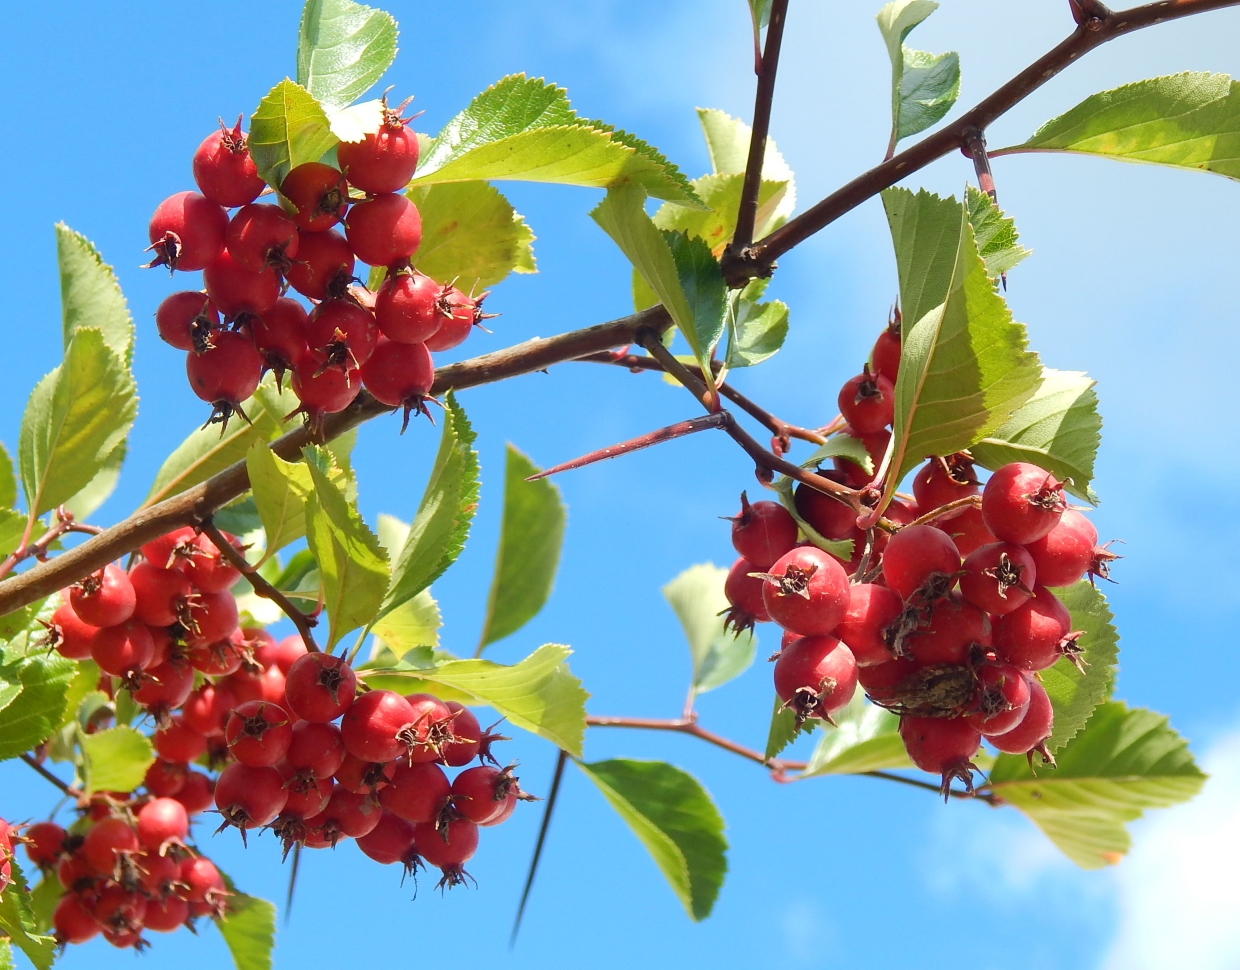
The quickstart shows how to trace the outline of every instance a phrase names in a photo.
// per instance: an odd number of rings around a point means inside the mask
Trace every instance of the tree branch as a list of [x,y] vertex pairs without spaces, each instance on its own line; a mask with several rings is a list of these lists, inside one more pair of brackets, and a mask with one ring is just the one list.
[[17,757],[25,763],[67,796],[80,800],[83,796],[83,792],[69,785],[50,771],[29,754],[23,753]]
[[722,263],[723,274],[732,286],[742,285],[745,280],[770,275],[774,260],[876,194],[963,145],[967,133],[986,130],[992,122],[1089,51],[1117,37],[1152,25],[1202,13],[1240,5],[1240,0],[1161,0],[1125,10],[1111,11],[1098,2],[1080,4],[1088,13],[1072,34],[955,121],[888,160],[868,170],[741,253],[726,251]]
[[[144,544],[178,527],[200,522],[250,488],[245,463],[240,461],[211,478],[153,506],[138,511],[120,523],[50,561],[0,583],[0,616],[47,596]],[[673,324],[661,305],[606,323],[548,338],[536,338],[518,345],[438,369],[432,393],[461,390],[533,372],[601,350],[633,342],[638,332],[661,332]],[[347,410],[325,418],[322,436],[316,439],[305,426],[290,432],[271,444],[273,452],[287,460],[297,460],[306,444],[332,439],[375,416],[393,411],[364,392]]]
[[66,534],[73,533],[96,535],[104,531],[100,527],[77,523],[72,513],[61,506],[56,509],[57,523],[34,543],[29,543],[29,528],[20,546],[0,563],[0,580],[7,576],[17,564],[32,557],[44,561],[52,544]]

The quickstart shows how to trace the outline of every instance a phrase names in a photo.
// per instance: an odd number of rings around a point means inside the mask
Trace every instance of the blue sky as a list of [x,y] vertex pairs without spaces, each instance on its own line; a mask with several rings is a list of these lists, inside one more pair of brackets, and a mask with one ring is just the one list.
[[[694,772],[710,790],[729,825],[730,873],[711,920],[690,924],[639,845],[584,779],[571,772],[519,944],[510,958],[504,950],[539,817],[529,808],[486,836],[473,865],[478,890],[418,894],[350,847],[308,859],[289,927],[280,929],[276,967],[322,966],[372,953],[429,961],[509,959],[512,967],[665,965],[694,959],[718,967],[774,967],[809,958],[831,968],[873,961],[947,967],[965,956],[986,966],[1081,968],[1238,965],[1233,840],[1240,818],[1235,630],[1240,614],[1232,581],[1237,528],[1234,265],[1240,194],[1222,178],[1063,156],[996,159],[999,198],[1035,254],[1009,276],[1009,302],[1047,364],[1094,375],[1106,425],[1096,484],[1100,533],[1126,541],[1110,594],[1123,638],[1118,696],[1168,713],[1215,775],[1199,802],[1136,823],[1133,857],[1108,873],[1075,871],[1022,817],[856,778],[773,786],[759,769],[685,738],[600,730],[587,737],[587,757],[661,757]],[[0,439],[12,448],[28,389],[60,359],[59,312],[52,225],[60,219],[91,238],[117,270],[139,328],[135,366],[142,402],[121,487],[97,517],[107,525],[142,499],[160,460],[205,414],[185,385],[181,357],[156,339],[151,317],[168,277],[138,270],[149,213],[161,198],[190,186],[189,156],[219,115],[247,114],[270,86],[291,71],[299,4],[219,2],[197,8],[29,4],[7,14],[13,44],[0,71],[7,88],[13,194],[0,247],[11,283],[0,317],[10,377],[0,384]],[[402,28],[401,53],[389,78],[399,96],[413,92],[431,133],[489,83],[518,70],[563,84],[580,111],[640,134],[695,176],[708,169],[693,107],[717,107],[747,119],[753,103],[745,3],[547,0],[537,5],[389,3]],[[595,712],[668,717],[678,713],[688,676],[687,650],[658,588],[691,563],[732,559],[724,516],[752,481],[746,459],[722,437],[703,435],[562,477],[570,524],[554,599],[534,623],[490,651],[510,663],[544,642],[569,643]],[[544,466],[694,414],[691,399],[655,379],[580,365],[461,395],[478,432],[484,485],[475,535],[457,567],[438,583],[446,647],[467,653],[476,641],[497,533],[505,440]],[[792,333],[782,354],[736,383],[777,413],[805,425],[830,419],[839,382],[857,371],[895,293],[895,272],[881,208],[872,201],[783,259],[770,292],[792,306]],[[887,60],[872,18],[879,4],[793,2],[772,127],[806,205],[882,157],[888,134]],[[627,264],[586,214],[600,198],[596,190],[516,185],[502,187],[533,227],[541,274],[502,283],[488,305],[504,315],[459,351],[461,357],[628,313]],[[1239,14],[1231,10],[1129,36],[1087,57],[993,127],[990,145],[1012,144],[1090,92],[1144,77],[1190,69],[1240,73]],[[948,1],[910,40],[927,51],[960,50],[965,104],[975,101],[1068,32],[1066,3]],[[363,513],[413,514],[436,441],[419,425],[401,439],[394,419],[364,428],[356,457]],[[704,724],[753,745],[764,739],[771,687],[762,664],[700,703]],[[247,891],[281,900],[286,877],[270,837],[250,843],[199,833],[204,845]],[[158,936],[147,966],[220,967],[227,958],[217,934]],[[10,763],[0,767],[0,815],[38,818],[55,795]],[[546,743],[522,735],[506,746],[530,791],[545,793],[554,754]],[[958,194],[973,170],[954,154],[907,183]],[[132,958],[98,942],[68,953],[64,967],[130,966]]]

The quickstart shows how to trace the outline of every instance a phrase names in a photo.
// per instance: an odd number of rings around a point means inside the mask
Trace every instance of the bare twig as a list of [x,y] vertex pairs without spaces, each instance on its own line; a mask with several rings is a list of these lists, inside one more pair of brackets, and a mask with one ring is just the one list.
[[25,763],[67,796],[79,800],[83,797],[83,792],[65,782],[41,764],[33,757],[25,752],[17,756]]
[[268,582],[231,542],[222,533],[209,518],[200,525],[201,531],[208,536],[224,558],[244,575],[256,594],[275,603],[295,625],[309,652],[320,652],[314,639],[312,629],[317,623],[317,617],[304,613],[281,591]]
[[554,808],[558,800],[563,773],[568,757],[567,751],[559,750],[553,777],[529,870],[515,919],[509,942],[510,949],[514,946],[541,857]]
[[103,531],[100,527],[77,523],[72,513],[60,505],[56,510],[57,522],[34,543],[28,542],[33,520],[29,522],[20,546],[0,563],[0,579],[8,575],[17,564],[32,557],[44,562],[51,545],[67,533],[76,533],[96,535]]
[[725,421],[725,411],[711,414],[675,423],[608,447],[590,452],[577,458],[540,471],[528,477],[525,481],[536,481],[562,472],[579,468],[601,461],[613,458],[705,430],[721,427]]

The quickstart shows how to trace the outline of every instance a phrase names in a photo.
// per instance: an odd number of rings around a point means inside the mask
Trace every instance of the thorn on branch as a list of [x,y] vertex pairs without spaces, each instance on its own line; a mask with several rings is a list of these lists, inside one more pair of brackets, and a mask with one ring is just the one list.
[[1099,0],[1068,0],[1075,21],[1077,25],[1091,31],[1098,31],[1112,15],[1112,11]]

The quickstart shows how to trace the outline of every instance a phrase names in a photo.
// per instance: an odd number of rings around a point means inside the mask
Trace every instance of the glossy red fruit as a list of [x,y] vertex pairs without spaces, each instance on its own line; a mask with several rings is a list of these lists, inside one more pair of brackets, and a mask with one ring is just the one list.
[[751,574],[762,572],[742,557],[733,563],[725,580],[724,591],[731,608],[728,612],[725,622],[725,629],[730,627],[738,633],[743,630],[752,628],[755,622],[768,622],[771,618],[763,598],[764,579]]
[[842,477],[837,480],[853,488],[859,488],[870,483],[876,470],[880,467],[891,438],[891,432],[885,428],[872,433],[862,434],[846,424],[836,437],[853,438],[861,443],[872,464],[872,469],[868,472],[859,464],[844,456],[833,457],[835,472]]
[[286,675],[293,663],[308,653],[304,639],[298,634],[294,634],[277,641],[264,631],[260,631],[262,635],[259,642],[255,643],[254,654],[255,660],[267,668],[275,666]]
[[253,767],[273,766],[284,758],[292,738],[292,724],[289,714],[279,705],[262,700],[253,700],[240,705],[230,714],[225,726],[225,738],[231,754],[238,762]]
[[415,825],[414,844],[420,856],[429,864],[440,868],[443,874],[440,886],[453,886],[464,882],[464,865],[476,852],[479,837],[477,824],[467,819],[455,819],[441,827],[432,822],[423,822]]
[[924,525],[912,525],[904,528],[891,537],[884,550],[882,568],[886,584],[907,601],[916,596],[920,602],[930,603],[947,595],[955,585],[961,564],[959,553],[948,534],[932,526]]
[[383,811],[374,795],[351,792],[338,785],[333,790],[328,802],[323,811],[307,820],[307,827],[320,828],[337,836],[342,835],[351,838],[359,838],[368,834],[377,826]]
[[993,642],[987,613],[954,594],[935,603],[928,615],[905,639],[904,644],[920,665],[927,666],[937,664],[965,665],[977,658],[978,649],[987,647]]
[[766,570],[795,546],[798,536],[798,528],[790,513],[780,503],[769,501],[749,502],[746,493],[741,492],[741,512],[731,519],[732,524],[731,535],[733,546],[741,557],[746,559],[759,570]]
[[25,831],[25,851],[32,864],[44,868],[53,868],[64,851],[63,843],[67,834],[64,828],[53,822],[48,821],[31,824]]
[[254,393],[261,379],[264,361],[247,332],[221,331],[211,335],[211,345],[204,353],[188,353],[186,360],[186,373],[191,389],[202,400],[229,414]]
[[360,142],[341,142],[337,147],[337,159],[350,184],[370,194],[401,191],[413,176],[418,161],[419,151],[417,136],[400,116],[400,109],[389,109],[384,104],[384,120],[378,132],[366,135]]
[[848,580],[844,569],[836,559],[814,546],[800,546],[790,551],[772,566],[763,582],[763,600],[770,617],[785,629],[807,636],[829,634],[843,617],[848,605]]
[[1064,642],[1071,630],[1072,617],[1061,601],[1047,588],[1039,586],[1023,606],[994,620],[994,645],[999,656],[1008,663],[1023,670],[1034,671],[1045,669],[1053,665],[1064,653],[1077,650],[1074,642]]
[[183,898],[192,903],[210,902],[215,897],[223,895],[226,891],[226,885],[220,872],[211,860],[201,856],[191,856],[182,861],[180,869],[180,880],[185,887],[181,892]]
[[131,856],[139,850],[140,846],[137,834],[129,822],[119,817],[107,817],[97,822],[86,833],[81,848],[81,854],[86,863],[100,876],[111,877],[121,863],[124,856]]
[[343,369],[338,366],[328,366],[326,358],[311,352],[302,358],[292,370],[292,388],[312,423],[320,421],[324,415],[342,411],[354,401],[362,389],[360,368]]
[[952,779],[959,778],[968,790],[972,790],[972,771],[977,770],[971,760],[980,745],[981,735],[965,718],[936,718],[904,716],[900,724],[900,734],[910,759],[922,770],[942,775],[942,792],[947,793]]
[[871,373],[867,368],[863,373],[847,380],[838,395],[838,404],[841,414],[853,429],[862,434],[877,432],[892,422],[894,415],[894,388],[890,380],[880,374]]
[[287,297],[282,297],[268,310],[261,315],[250,320],[250,332],[256,348],[263,357],[265,367],[276,371],[278,378],[282,378],[284,372],[292,367],[309,349],[307,332],[308,318],[307,312],[299,302]]
[[442,763],[456,767],[465,765],[478,756],[482,748],[482,729],[477,717],[467,708],[457,702],[449,701],[447,705],[452,715],[452,730],[453,738],[442,746],[441,753]]
[[393,864],[402,861],[413,844],[414,825],[390,812],[384,811],[372,831],[357,839],[357,844],[364,854],[381,864]]
[[274,767],[249,765],[234,763],[225,768],[217,780],[214,795],[215,804],[227,823],[242,829],[264,826],[273,821],[285,807],[288,797],[283,778]]
[[428,822],[436,819],[450,797],[451,786],[447,777],[439,766],[431,763],[409,763],[400,760],[388,785],[378,791],[378,800],[382,807],[411,822]]
[[984,736],[1002,734],[1016,727],[1025,715],[1031,699],[1030,678],[1014,667],[1002,664],[987,664],[978,669],[978,692],[975,701],[975,710],[965,719]]
[[452,711],[445,702],[432,695],[424,693],[415,693],[404,696],[413,712],[410,727],[400,736],[409,748],[406,758],[410,762],[422,762],[441,761],[444,746],[454,738],[453,727],[455,718]]
[[407,427],[410,412],[423,410],[425,400],[429,397],[434,380],[434,365],[429,351],[420,343],[399,343],[380,337],[371,356],[361,368],[361,381],[376,400],[390,407],[404,408],[404,423]]
[[391,691],[375,690],[360,695],[344,714],[340,726],[343,741],[348,752],[365,761],[376,762],[390,761],[408,754],[409,748],[403,736],[414,720],[414,710],[405,698]]
[[182,706],[181,716],[186,726],[205,737],[218,737],[223,735],[224,724],[230,711],[236,706],[236,700],[225,685],[206,682],[191,693]]
[[375,296],[375,315],[379,328],[388,339],[404,343],[421,343],[434,336],[451,314],[450,307],[446,311],[440,300],[444,288],[427,276],[412,272],[389,273]]
[[1046,535],[1025,546],[1036,567],[1039,584],[1050,587],[1068,586],[1079,580],[1089,571],[1093,561],[1098,540],[1097,530],[1087,517],[1075,510],[1069,509],[1062,513],[1059,520]]
[[782,650],[774,668],[775,690],[785,706],[795,712],[799,721],[809,717],[826,718],[846,705],[854,694],[857,684],[857,666],[851,651],[833,636],[805,636]]
[[128,575],[115,564],[109,564],[101,570],[91,574],[70,588],[69,601],[75,613],[84,623],[97,627],[107,627],[122,623],[132,617],[136,604],[136,595]]
[[295,817],[303,820],[319,814],[326,808],[335,786],[331,779],[308,779],[291,774],[286,765],[276,766],[285,778],[285,787],[288,794],[288,799],[282,812],[282,817]]
[[316,232],[301,230],[299,236],[298,255],[287,270],[286,279],[293,289],[310,299],[318,301],[343,297],[354,275],[355,257],[346,239],[338,232],[331,230]]
[[913,491],[918,507],[928,512],[954,501],[976,495],[981,491],[973,470],[973,463],[967,456],[958,454],[940,458],[931,458],[915,475],[912,484]]
[[140,706],[148,711],[163,712],[178,708],[187,700],[193,688],[195,671],[185,662],[165,662],[155,666],[148,665],[143,674],[142,681],[133,692],[133,699]]
[[220,130],[207,136],[194,153],[192,165],[194,178],[204,196],[219,205],[230,208],[253,202],[262,192],[265,185],[249,152],[246,133],[242,132],[239,119],[235,127],[229,130],[221,121]]
[[376,793],[388,785],[394,775],[398,762],[370,762],[345,753],[339,766],[333,774],[337,784],[349,791],[358,794]]
[[985,525],[980,508],[967,507],[938,520],[936,525],[951,536],[961,556],[966,557],[980,547],[998,541]]
[[877,703],[886,704],[897,701],[901,694],[901,685],[911,676],[919,670],[919,665],[910,655],[882,663],[858,668],[858,682],[867,695]]
[[157,307],[155,315],[156,326],[161,339],[176,349],[190,351],[204,344],[211,332],[218,329],[220,322],[219,315],[206,293],[199,291],[180,291],[167,296]]
[[228,319],[234,319],[243,314],[261,315],[272,307],[281,294],[280,278],[270,266],[265,266],[258,270],[251,270],[237,262],[226,249],[210,262],[203,270],[204,285],[215,307]]
[[99,628],[83,621],[70,604],[71,590],[61,590],[62,605],[52,614],[50,633],[52,644],[58,653],[69,659],[78,660],[85,659],[90,656],[90,647],[92,638]]
[[286,212],[276,205],[250,204],[242,207],[231,218],[225,237],[226,248],[238,265],[255,273],[270,268],[282,276],[286,272],[292,260],[297,254],[299,239],[298,228]]
[[352,669],[342,658],[322,653],[308,653],[291,664],[287,673],[285,686],[288,709],[299,718],[308,721],[323,723],[331,721],[343,714],[353,702],[358,680]]
[[154,255],[148,266],[166,265],[172,270],[192,271],[201,270],[222,254],[228,218],[224,209],[196,192],[178,192],[161,202],[154,211],[147,230],[151,244],[148,250]]
[[1044,745],[1053,729],[1053,709],[1048,695],[1042,684],[1035,679],[1029,679],[1030,695],[1029,705],[1024,716],[1014,728],[1002,734],[987,737],[988,741],[1000,752],[1018,754],[1040,752],[1045,763],[1053,764],[1054,760]]
[[309,316],[306,332],[308,345],[312,351],[325,357],[327,365],[351,368],[365,363],[374,351],[379,335],[374,315],[351,300],[340,299],[322,302]]
[[438,299],[438,305],[443,318],[439,329],[425,340],[427,348],[433,352],[439,352],[451,349],[464,342],[469,336],[475,324],[481,319],[480,311],[481,298],[474,300],[461,291],[446,284],[441,290]]
[[1049,533],[1067,507],[1062,485],[1047,471],[1035,465],[1018,462],[1006,465],[994,472],[983,489],[982,512],[986,525],[999,540],[1023,545],[1033,542]]
[[152,564],[164,568],[180,568],[184,560],[184,556],[191,547],[196,534],[194,528],[186,526],[172,531],[141,546],[140,550],[144,558]]
[[480,825],[487,825],[510,809],[509,803],[515,803],[521,794],[517,778],[511,775],[512,765],[502,769],[487,765],[481,765],[461,771],[452,782],[451,792],[453,809],[462,816]]
[[118,625],[100,628],[91,639],[91,656],[105,673],[124,677],[131,676],[151,662],[154,654],[154,643],[146,626],[137,620],[128,620]]
[[94,869],[86,860],[79,848],[74,852],[63,855],[56,865],[56,874],[57,880],[64,889],[77,891],[95,889],[101,882]]
[[[857,513],[851,506],[804,483],[799,483],[794,490],[794,502],[798,515],[823,538],[834,540],[849,538],[856,530]],[[843,477],[836,473],[827,473],[825,477]]]
[[[197,597],[189,602],[187,610],[188,628],[187,642],[194,649],[210,646],[215,653],[238,653],[239,645],[221,644],[238,631],[239,616],[236,601],[231,592],[226,589],[218,592],[200,592]],[[192,653],[190,662],[205,673],[216,675],[232,672],[200,666],[198,658]]]
[[410,259],[420,244],[422,235],[421,219],[416,205],[401,193],[385,193],[352,205],[345,220],[347,240],[359,260],[372,266],[388,266]]
[[178,715],[156,730],[151,739],[156,752],[164,761],[187,763],[195,760],[205,752],[207,747],[207,739],[186,726]]
[[300,230],[319,232],[329,229],[342,219],[348,204],[348,183],[338,169],[319,162],[306,162],[291,170],[280,185],[281,201]]
[[[231,588],[240,578],[240,571],[231,564],[207,534],[203,533],[195,539],[193,548],[182,564],[183,572],[201,593],[221,593]],[[238,554],[245,555],[240,541],[237,537],[225,532],[222,535]]]
[[148,903],[143,922],[144,928],[155,932],[174,932],[187,922],[190,917],[190,904],[176,895],[151,898]]
[[189,578],[183,571],[175,569],[164,569],[143,560],[135,565],[128,575],[135,594],[134,617],[151,626],[164,627],[171,625],[177,621],[186,599],[193,591]]
[[292,725],[289,743],[284,760],[295,772],[302,773],[314,778],[325,779],[334,775],[344,761],[345,750],[339,729],[333,724],[300,720]]
[[888,662],[893,659],[890,642],[893,638],[893,625],[903,612],[903,602],[898,594],[885,587],[874,584],[854,584],[849,587],[849,600],[844,614],[833,634],[848,646],[859,667]]
[[901,342],[900,321],[898,317],[880,334],[875,343],[870,356],[870,370],[887,378],[894,385],[897,379],[901,354]]
[[143,783],[149,793],[157,797],[172,797],[178,795],[185,783],[187,767],[184,763],[169,762],[157,758],[146,771]]
[[1021,546],[1003,541],[979,547],[964,560],[959,583],[962,597],[992,615],[1002,615],[1014,611],[1028,600],[1038,579],[1032,556]]
[[185,806],[187,811],[191,816],[206,810],[212,806],[214,799],[214,782],[209,776],[197,771],[190,770],[186,773],[184,785],[173,796]]
[[197,643],[189,649],[186,658],[193,668],[209,676],[219,678],[219,683],[227,687],[229,696],[235,704],[246,700],[257,699],[261,694],[261,690],[256,685],[254,695],[242,695],[234,688],[238,686],[229,682],[227,677],[239,670],[244,660],[243,650],[232,636],[221,640]]
[[172,798],[154,798],[138,811],[136,829],[138,840],[144,848],[157,855],[169,844],[183,844],[188,837],[189,825],[188,815],[182,803]]
[[78,894],[70,892],[63,895],[56,905],[52,917],[52,925],[58,941],[64,944],[79,944],[87,942],[99,933],[101,928],[99,923]]

